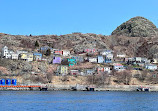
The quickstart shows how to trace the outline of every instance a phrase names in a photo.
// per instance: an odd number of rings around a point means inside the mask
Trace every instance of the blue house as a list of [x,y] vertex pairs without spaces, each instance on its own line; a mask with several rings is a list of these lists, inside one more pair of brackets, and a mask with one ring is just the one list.
[[43,53],[47,53],[45,52],[49,49],[52,50],[52,48],[48,46],[44,46],[40,48],[40,52]]
[[81,56],[75,56],[71,57],[71,58],[76,60],[76,62],[84,62],[84,58]]
[[111,58],[105,58],[105,63],[112,63],[112,62]]
[[33,53],[34,60],[37,61],[41,61],[42,59],[42,54],[40,53]]
[[73,58],[69,59],[68,58],[69,66],[73,66],[77,63],[76,60],[77,59],[71,59]]
[[98,56],[98,63],[104,63],[104,57],[102,56]]

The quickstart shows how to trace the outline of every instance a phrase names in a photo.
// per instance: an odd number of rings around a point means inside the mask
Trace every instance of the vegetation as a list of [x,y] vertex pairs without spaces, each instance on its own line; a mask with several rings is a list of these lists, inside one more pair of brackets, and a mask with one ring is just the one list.
[[39,47],[39,44],[37,40],[35,43],[35,47]]
[[45,55],[48,56],[52,55],[51,54],[51,50],[49,49],[47,50]]
[[120,72],[116,72],[115,75],[117,79],[113,81],[118,83],[120,83],[118,84],[122,83],[126,85],[129,85],[130,81],[132,77],[131,72],[129,71],[124,71]]

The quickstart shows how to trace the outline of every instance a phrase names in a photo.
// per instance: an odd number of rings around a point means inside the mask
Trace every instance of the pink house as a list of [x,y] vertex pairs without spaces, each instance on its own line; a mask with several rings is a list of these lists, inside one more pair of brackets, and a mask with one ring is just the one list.
[[91,49],[85,49],[84,52],[89,53],[95,53],[96,51],[97,50],[93,48]]

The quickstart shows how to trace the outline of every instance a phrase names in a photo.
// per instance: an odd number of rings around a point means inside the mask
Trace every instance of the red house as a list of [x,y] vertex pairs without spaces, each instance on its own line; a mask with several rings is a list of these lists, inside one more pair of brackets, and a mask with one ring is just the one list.
[[58,55],[62,55],[63,53],[63,51],[57,50],[56,51],[55,49],[54,54]]

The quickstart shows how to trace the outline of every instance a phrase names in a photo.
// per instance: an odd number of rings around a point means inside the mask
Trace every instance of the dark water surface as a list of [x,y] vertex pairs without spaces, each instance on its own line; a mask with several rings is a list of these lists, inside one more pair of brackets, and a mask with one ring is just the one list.
[[0,91],[0,111],[158,111],[158,92],[83,92],[77,91],[79,92],[67,91],[48,91],[44,92],[36,91]]

